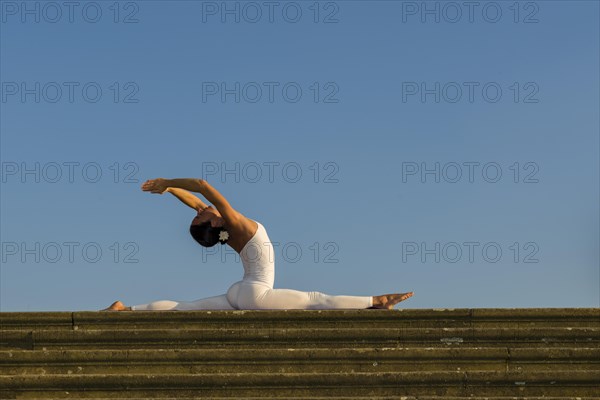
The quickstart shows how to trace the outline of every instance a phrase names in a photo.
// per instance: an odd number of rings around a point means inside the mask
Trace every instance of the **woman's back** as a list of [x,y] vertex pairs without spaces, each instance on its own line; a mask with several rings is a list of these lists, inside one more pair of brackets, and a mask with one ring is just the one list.
[[244,280],[249,281],[266,284],[273,288],[274,280],[274,272],[275,256],[273,247],[265,228],[260,222],[255,221],[258,227],[255,233],[239,253],[241,258],[244,269]]

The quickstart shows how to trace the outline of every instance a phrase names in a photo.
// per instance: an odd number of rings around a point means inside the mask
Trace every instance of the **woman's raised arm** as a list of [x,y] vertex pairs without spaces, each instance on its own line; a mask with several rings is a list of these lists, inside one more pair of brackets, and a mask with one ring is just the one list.
[[198,211],[201,211],[208,206],[199,198],[188,191],[180,188],[168,187],[165,191],[172,194],[182,202],[188,206]]
[[146,181],[142,186],[142,190],[162,194],[169,188],[178,188],[202,194],[208,201],[214,205],[226,221],[231,225],[236,225],[240,223],[240,214],[235,210],[231,206],[222,194],[220,193],[206,181],[202,179],[190,178],[182,178],[170,179],[159,178]]

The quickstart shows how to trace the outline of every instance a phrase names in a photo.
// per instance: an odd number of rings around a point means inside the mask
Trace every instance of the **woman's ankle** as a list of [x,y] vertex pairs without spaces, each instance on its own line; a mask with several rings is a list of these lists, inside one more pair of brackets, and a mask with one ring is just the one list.
[[372,306],[383,306],[381,299],[381,296],[373,296],[372,301]]

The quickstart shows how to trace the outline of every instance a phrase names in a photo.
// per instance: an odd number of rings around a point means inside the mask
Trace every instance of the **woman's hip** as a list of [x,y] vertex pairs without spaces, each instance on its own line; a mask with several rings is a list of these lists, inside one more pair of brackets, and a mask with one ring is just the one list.
[[266,283],[243,280],[235,283],[227,290],[227,298],[232,306],[238,309],[257,309],[256,300],[260,298],[265,292],[272,289],[272,287]]

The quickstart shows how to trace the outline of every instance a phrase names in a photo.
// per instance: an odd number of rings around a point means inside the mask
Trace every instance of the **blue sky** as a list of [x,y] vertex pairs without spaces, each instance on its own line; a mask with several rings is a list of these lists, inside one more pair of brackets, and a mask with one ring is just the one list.
[[0,30],[1,230],[0,311],[97,310],[119,299],[129,305],[164,299],[193,300],[223,293],[244,274],[240,261],[220,247],[207,252],[195,243],[187,231],[195,212],[169,196],[141,192],[141,183],[150,178],[202,177],[219,189],[240,212],[262,223],[276,246],[276,287],[337,294],[371,295],[415,291],[401,308],[562,307],[600,307],[599,210],[599,4],[594,1],[479,2],[470,9],[461,2],[344,1],[326,2],[303,1],[271,3],[182,1],[82,2],[70,9],[61,2],[2,1]]

